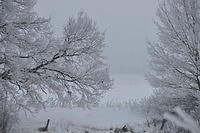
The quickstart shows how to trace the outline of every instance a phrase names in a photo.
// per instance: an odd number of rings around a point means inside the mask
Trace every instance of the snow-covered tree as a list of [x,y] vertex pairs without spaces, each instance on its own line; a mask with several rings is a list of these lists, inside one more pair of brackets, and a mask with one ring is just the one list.
[[31,109],[28,107],[36,107],[45,106],[45,102],[50,101],[63,106],[70,104],[75,104],[78,106],[87,106],[96,104],[105,92],[111,88],[112,83],[109,76],[108,67],[103,62],[102,51],[105,44],[104,41],[104,33],[100,32],[93,21],[84,13],[79,13],[78,17],[76,18],[71,17],[65,25],[62,39],[55,39],[52,33],[49,19],[38,17],[36,13],[32,10],[35,4],[35,0],[0,0],[0,88],[2,92],[7,94],[7,98],[23,109]]
[[13,127],[15,126],[18,121],[18,113],[17,104],[16,106],[13,102],[12,104],[12,100],[10,100],[7,96],[8,93],[4,92],[3,94],[1,90],[0,91],[1,91],[0,96],[0,133],[6,133],[11,132],[15,129]]
[[[141,107],[143,111],[149,119],[155,119],[162,120],[163,118],[163,114],[165,114],[167,112],[173,112],[174,108],[179,107],[180,107],[186,111],[188,113],[194,115],[196,119],[199,119],[198,115],[199,111],[199,108],[200,94],[195,92],[192,90],[183,90],[179,89],[175,90],[171,89],[158,89],[153,91],[155,92],[149,97],[142,100],[141,101]],[[195,114],[196,113],[198,114]]]
[[[155,97],[160,97],[161,102],[163,98],[166,102],[162,104],[172,109],[177,106],[185,106],[183,109],[187,112],[189,112],[197,107],[199,103],[200,77],[200,60],[199,56],[200,48],[200,10],[200,1],[196,0],[161,0],[157,13],[159,19],[156,23],[159,31],[158,34],[158,42],[149,42],[149,48],[148,50],[151,56],[151,64],[152,70],[148,76],[148,78],[152,86],[164,90],[160,90],[161,93],[154,94],[156,95],[161,95]],[[174,90],[168,90],[172,88]],[[184,108],[188,106],[190,108]],[[167,108],[163,110],[168,110]]]
[[140,106],[139,106],[141,113],[145,116],[146,120],[145,125],[153,130],[153,132],[161,132],[161,130],[164,132],[174,132],[183,131],[186,129],[182,129],[173,124],[169,121],[165,119],[164,114],[172,114],[176,116],[177,115],[175,111],[174,112],[174,108],[179,107],[185,111],[183,112],[185,112],[191,116],[192,116],[195,121],[199,122],[200,118],[199,115],[200,109],[199,105],[200,97],[200,92],[192,91],[194,90],[180,89],[156,89],[152,95],[140,101]]
[[195,120],[199,121],[199,117],[200,89],[200,54],[199,56],[200,48],[200,0],[161,0],[157,12],[158,19],[155,23],[159,29],[157,42],[149,42],[148,51],[151,57],[151,64],[152,70],[148,75],[148,79],[153,87],[157,89],[152,96],[145,101],[143,101],[146,112],[150,113],[150,116],[159,119],[163,119],[163,114],[167,112],[171,112],[174,108],[178,106],[195,118]]
[[200,131],[200,129],[198,123],[190,116],[182,110],[179,108],[175,108],[175,111],[176,115],[170,114],[168,113],[163,116],[168,120],[172,122],[178,126],[183,128],[191,132],[192,133],[199,133]]
[[158,35],[158,41],[154,43],[150,42],[148,46],[149,46],[149,52],[151,56],[151,65],[153,70],[149,76],[149,80],[152,85],[156,88],[163,88],[186,89],[190,89],[200,91],[200,59],[199,55],[200,49],[200,7],[200,0],[164,0],[160,2],[160,4],[157,13],[159,20],[156,24],[159,30]]

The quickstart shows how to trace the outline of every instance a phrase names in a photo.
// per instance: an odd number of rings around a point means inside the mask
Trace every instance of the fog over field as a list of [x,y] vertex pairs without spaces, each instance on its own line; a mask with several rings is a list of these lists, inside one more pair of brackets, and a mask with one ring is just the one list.
[[149,84],[147,80],[146,80],[144,75],[140,74],[113,74],[112,76],[114,80],[114,82],[113,89],[106,94],[105,93],[105,97],[102,99],[102,103],[106,102],[107,101],[112,101],[117,103],[118,102],[124,102],[135,99],[136,100],[138,100],[142,98],[147,97],[151,95],[153,90],[151,86]]

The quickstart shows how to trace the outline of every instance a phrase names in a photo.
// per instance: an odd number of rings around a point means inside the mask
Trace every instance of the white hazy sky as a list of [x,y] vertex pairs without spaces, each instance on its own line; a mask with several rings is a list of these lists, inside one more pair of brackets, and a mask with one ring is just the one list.
[[106,31],[106,40],[107,46],[105,50],[105,54],[107,61],[111,68],[111,73],[136,73],[143,74],[147,70],[148,62],[147,64],[148,57],[146,49],[146,43],[147,39],[152,39],[155,35],[156,29],[154,25],[153,20],[155,17],[155,13],[157,4],[157,0],[38,0],[38,4],[36,6],[36,11],[42,16],[51,17],[52,19],[53,28],[58,34],[62,33],[63,26],[66,22],[69,16],[76,16],[79,11],[85,11],[96,22],[98,26],[102,31]]

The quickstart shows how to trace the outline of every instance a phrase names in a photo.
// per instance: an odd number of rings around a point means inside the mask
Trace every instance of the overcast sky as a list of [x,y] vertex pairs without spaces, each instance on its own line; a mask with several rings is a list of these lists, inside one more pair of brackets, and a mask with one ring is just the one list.
[[156,31],[153,21],[155,17],[155,15],[157,0],[38,0],[36,7],[36,11],[38,11],[41,16],[51,17],[54,30],[59,34],[61,34],[63,26],[66,22],[69,16],[76,16],[79,11],[84,11],[96,22],[98,26],[102,31],[106,31],[106,42],[107,46],[105,50],[105,54],[107,61],[111,68],[111,73],[117,74],[118,73],[124,73],[143,74],[147,69],[147,63],[148,57],[146,49],[146,39],[154,39]]

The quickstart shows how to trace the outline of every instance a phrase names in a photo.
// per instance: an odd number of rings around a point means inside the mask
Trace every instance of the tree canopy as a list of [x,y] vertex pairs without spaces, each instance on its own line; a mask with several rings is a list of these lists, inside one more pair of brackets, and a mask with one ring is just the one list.
[[65,106],[67,105],[88,106],[97,104],[104,93],[111,88],[112,82],[109,76],[108,66],[104,62],[102,52],[105,45],[103,32],[99,31],[95,23],[88,17],[86,13],[80,12],[77,17],[73,17],[69,18],[63,30],[63,36],[58,38],[55,37],[50,23],[50,19],[40,17],[33,10],[34,5],[36,4],[36,0],[1,0],[0,3],[0,87],[1,93],[6,95],[5,97],[12,101],[20,107],[27,109],[30,107],[43,106],[48,102],[55,105]]

